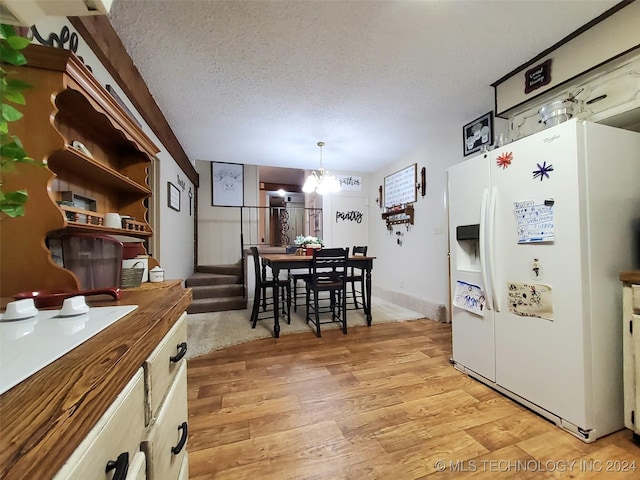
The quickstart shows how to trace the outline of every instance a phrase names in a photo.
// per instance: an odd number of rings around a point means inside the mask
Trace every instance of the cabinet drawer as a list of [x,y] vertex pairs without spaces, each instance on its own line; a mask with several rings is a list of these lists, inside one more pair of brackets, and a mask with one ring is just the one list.
[[186,352],[187,328],[186,313],[185,312],[154,350],[144,364],[147,393],[147,426],[151,423],[153,418],[158,414],[158,409],[170,385],[174,379],[180,366],[187,363],[185,357]]
[[189,480],[189,474],[188,453],[185,453],[180,471],[178,478],[178,480]]
[[[115,462],[122,454],[127,453],[128,457],[127,463],[131,462],[139,449],[140,441],[143,436],[145,425],[143,372],[140,368],[133,378],[116,398],[112,404],[55,476],[53,480],[104,480],[113,478],[113,471],[106,472],[107,462]],[[127,477],[126,478],[136,479],[141,477]]]
[[146,480],[146,458],[144,452],[138,451],[135,455],[129,466],[129,469],[127,475],[126,480]]
[[633,285],[631,286],[632,290],[632,308],[639,313],[640,313],[640,285]]
[[141,449],[145,452],[149,466],[147,473],[149,480],[173,480],[178,479],[183,461],[186,455],[187,421],[188,414],[187,407],[187,389],[186,362],[181,362],[179,369],[158,414],[153,420],[141,445]]

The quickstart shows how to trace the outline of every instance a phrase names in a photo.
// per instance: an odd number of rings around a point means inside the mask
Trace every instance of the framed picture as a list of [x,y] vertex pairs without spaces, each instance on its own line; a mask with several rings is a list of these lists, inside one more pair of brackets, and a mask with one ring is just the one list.
[[177,211],[180,211],[180,207],[181,193],[179,189],[175,185],[170,182],[166,182],[168,183],[168,207]]
[[417,164],[413,164],[405,168],[388,176],[384,177],[384,207],[389,208],[410,203],[417,202],[416,182],[417,174]]
[[243,169],[244,165],[239,164],[212,162],[211,164],[212,206],[243,206],[244,202]]
[[491,111],[463,127],[463,148],[464,156],[480,151],[482,147],[486,145],[487,147],[493,144],[493,112]]

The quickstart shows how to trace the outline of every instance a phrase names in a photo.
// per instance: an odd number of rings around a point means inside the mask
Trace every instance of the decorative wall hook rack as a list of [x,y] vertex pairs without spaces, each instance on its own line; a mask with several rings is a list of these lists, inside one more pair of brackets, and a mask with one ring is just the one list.
[[403,224],[407,224],[414,225],[414,210],[413,205],[409,204],[404,206],[396,206],[392,207],[382,214],[382,219],[386,221],[388,227],[392,225]]

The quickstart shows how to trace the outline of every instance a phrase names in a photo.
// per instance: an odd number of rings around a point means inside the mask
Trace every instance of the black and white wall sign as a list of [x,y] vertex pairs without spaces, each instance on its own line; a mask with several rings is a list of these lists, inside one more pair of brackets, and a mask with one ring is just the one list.
[[528,93],[550,83],[551,81],[551,71],[552,59],[549,59],[544,62],[530,69],[525,72],[525,93]]

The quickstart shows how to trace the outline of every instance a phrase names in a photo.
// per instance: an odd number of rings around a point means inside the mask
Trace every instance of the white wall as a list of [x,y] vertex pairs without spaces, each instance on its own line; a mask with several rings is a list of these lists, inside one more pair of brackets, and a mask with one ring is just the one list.
[[[240,240],[240,209],[233,207],[212,207],[211,162],[197,160],[195,166],[199,176],[200,184],[198,202],[198,265],[223,265],[236,263],[241,259]],[[244,204],[248,206],[259,206],[258,193],[258,167],[253,165],[245,165],[243,173],[244,183]],[[257,219],[249,217],[249,209],[244,209],[243,213],[245,244],[252,243],[258,243],[250,236],[257,236]]]
[[[160,253],[153,252],[154,256],[165,270],[165,279],[185,279],[193,273],[194,211],[189,214],[189,188],[196,196],[196,189],[127,98],[121,90],[116,92],[142,126],[142,130],[161,150],[157,155],[159,172],[157,185],[153,193],[153,200],[159,209],[156,222],[153,226],[154,236],[159,240]],[[95,77],[103,86],[107,84],[117,87],[117,84],[79,34],[79,40],[76,54],[82,58],[84,63],[90,66]],[[66,17],[47,17],[42,21],[37,23],[36,27],[40,35],[46,39],[52,33],[59,36],[64,25],[73,33],[77,33]],[[181,190],[181,208],[179,212],[168,208],[167,195],[167,182],[171,182]],[[185,183],[184,192],[178,183],[178,175]],[[68,49],[69,43],[63,46]],[[40,43],[34,40],[33,43]]]
[[[370,254],[377,257],[372,275],[373,294],[393,302],[415,310],[434,320],[446,321],[448,317],[449,292],[448,281],[448,249],[446,195],[446,168],[463,160],[461,125],[441,125],[438,129],[426,132],[424,145],[412,154],[397,160],[371,175],[367,190],[372,198],[370,228]],[[385,221],[381,217],[382,211],[375,202],[380,184],[384,186],[384,177],[413,164],[417,164],[419,182],[421,168],[426,166],[426,195],[422,198],[418,192],[418,200],[414,203],[415,215],[413,224],[408,231],[405,225],[395,225],[391,234],[387,229]],[[398,245],[399,238],[403,245]]]
[[341,174],[362,177],[362,191],[356,191],[342,190],[336,193],[322,196],[323,220],[323,239],[326,247],[348,247],[350,251],[353,245],[370,245],[369,233],[370,213],[370,197],[367,187],[369,181],[368,174],[345,172]]

